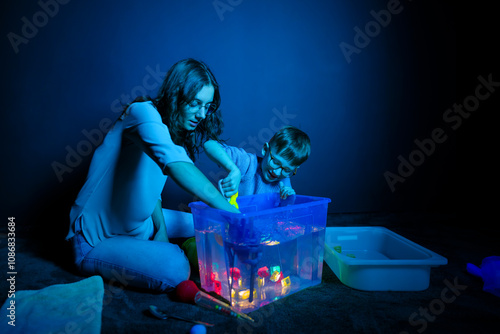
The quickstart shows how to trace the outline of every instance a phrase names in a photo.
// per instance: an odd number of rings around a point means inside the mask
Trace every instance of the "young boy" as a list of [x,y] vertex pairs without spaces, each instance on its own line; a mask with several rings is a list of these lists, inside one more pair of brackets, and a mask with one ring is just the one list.
[[[285,199],[295,193],[290,182],[290,177],[295,175],[300,165],[307,160],[310,153],[310,140],[307,134],[293,126],[285,126],[273,135],[268,143],[265,143],[262,149],[263,158],[247,152],[243,149],[230,146],[211,140],[205,142],[204,149],[210,159],[220,165],[228,172],[228,176],[221,181],[221,189],[224,196],[229,198],[236,193],[240,196],[272,192],[279,192],[281,198]],[[192,273],[199,273],[195,238],[190,238],[183,243],[181,247],[186,254],[192,267]]]
[[205,151],[211,160],[220,165],[228,172],[228,176],[221,181],[222,194],[228,198],[238,192],[240,196],[272,192],[279,192],[282,199],[295,194],[290,182],[290,177],[296,174],[297,170],[302,163],[306,161],[310,153],[310,140],[307,134],[293,126],[285,126],[273,135],[268,143],[265,143],[262,149],[263,158],[247,152],[243,149],[221,144],[213,140],[207,141],[204,145]]

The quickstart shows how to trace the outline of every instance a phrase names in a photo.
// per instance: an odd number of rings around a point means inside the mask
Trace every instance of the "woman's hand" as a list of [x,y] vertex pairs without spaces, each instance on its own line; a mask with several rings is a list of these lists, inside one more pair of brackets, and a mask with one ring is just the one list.
[[194,164],[186,162],[173,162],[166,165],[164,173],[172,178],[179,186],[189,193],[195,196],[208,205],[215,208],[225,210],[231,212],[237,213],[241,212],[229,203],[206,177]]
[[241,179],[241,173],[239,169],[235,166],[229,173],[226,178],[222,179],[221,184],[220,182],[222,192],[225,197],[229,198],[237,193]]
[[295,192],[293,188],[292,187],[288,187],[284,186],[283,182],[281,182],[279,183],[280,189],[280,198],[282,199],[286,199],[288,196],[295,195]]

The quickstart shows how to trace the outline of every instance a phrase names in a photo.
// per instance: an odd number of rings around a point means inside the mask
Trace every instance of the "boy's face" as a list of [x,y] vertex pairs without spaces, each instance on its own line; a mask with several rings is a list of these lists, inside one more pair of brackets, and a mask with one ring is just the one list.
[[281,180],[294,174],[298,166],[292,166],[286,159],[275,153],[276,149],[271,146],[267,145],[263,148],[266,151],[261,163],[261,168],[264,179],[268,182],[276,182]]

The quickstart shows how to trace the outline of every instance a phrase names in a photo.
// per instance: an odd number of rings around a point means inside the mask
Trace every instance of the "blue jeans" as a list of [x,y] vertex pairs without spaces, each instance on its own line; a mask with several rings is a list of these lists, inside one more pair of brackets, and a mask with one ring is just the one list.
[[168,292],[172,290],[181,282],[188,279],[190,275],[190,268],[189,263],[184,253],[177,245],[165,242],[149,240],[143,240],[127,236],[119,236],[107,239],[102,241],[94,247],[87,242],[78,223],[77,223],[75,236],[70,239],[73,247],[75,263],[80,273],[86,276],[100,275],[112,285],[125,288],[130,287],[142,288],[158,292]]

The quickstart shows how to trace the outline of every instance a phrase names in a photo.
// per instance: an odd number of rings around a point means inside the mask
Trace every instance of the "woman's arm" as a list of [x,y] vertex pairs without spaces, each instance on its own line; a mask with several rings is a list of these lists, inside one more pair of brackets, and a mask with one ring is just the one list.
[[216,163],[221,166],[228,172],[228,176],[222,180],[221,184],[222,190],[226,197],[230,197],[238,192],[238,188],[241,180],[241,172],[239,169],[222,147],[219,143],[213,140],[209,140],[204,143],[204,148],[207,155],[210,159]]
[[164,173],[169,176],[183,189],[193,195],[199,197],[201,201],[212,207],[232,212],[239,213],[239,211],[228,202],[198,168],[191,163],[183,162],[173,162],[166,165]]

